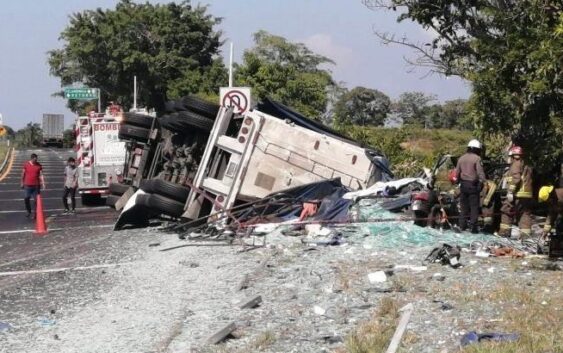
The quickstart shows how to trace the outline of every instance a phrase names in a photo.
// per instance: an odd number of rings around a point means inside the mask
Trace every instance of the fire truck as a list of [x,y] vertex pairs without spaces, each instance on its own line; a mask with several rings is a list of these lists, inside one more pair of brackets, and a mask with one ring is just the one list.
[[109,193],[109,185],[120,180],[123,170],[126,153],[125,143],[119,140],[118,135],[122,110],[120,106],[112,104],[104,113],[91,112],[86,116],[78,116],[75,124],[76,142],[75,149],[77,153],[76,157],[78,180],[78,191],[82,199],[82,203],[86,205],[101,202],[101,196]]

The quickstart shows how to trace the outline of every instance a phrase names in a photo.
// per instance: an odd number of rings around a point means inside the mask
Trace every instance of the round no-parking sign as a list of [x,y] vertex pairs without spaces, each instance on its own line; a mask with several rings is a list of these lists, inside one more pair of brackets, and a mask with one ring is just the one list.
[[220,104],[225,107],[230,108],[232,107],[235,113],[241,114],[249,110],[251,102],[250,89],[249,87],[225,87],[220,89]]

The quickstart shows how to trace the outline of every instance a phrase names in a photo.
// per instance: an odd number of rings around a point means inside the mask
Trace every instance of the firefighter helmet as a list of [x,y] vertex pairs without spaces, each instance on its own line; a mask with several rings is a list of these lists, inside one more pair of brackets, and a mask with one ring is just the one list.
[[538,198],[539,202],[545,202],[549,199],[549,195],[550,195],[554,188],[554,186],[544,186],[540,188]]

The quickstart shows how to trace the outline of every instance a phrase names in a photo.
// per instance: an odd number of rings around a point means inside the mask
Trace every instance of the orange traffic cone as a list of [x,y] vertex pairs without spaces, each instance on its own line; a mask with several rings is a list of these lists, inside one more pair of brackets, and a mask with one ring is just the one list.
[[44,216],[43,209],[42,199],[40,194],[38,194],[36,198],[36,227],[35,234],[39,235],[43,235],[47,233],[47,228]]

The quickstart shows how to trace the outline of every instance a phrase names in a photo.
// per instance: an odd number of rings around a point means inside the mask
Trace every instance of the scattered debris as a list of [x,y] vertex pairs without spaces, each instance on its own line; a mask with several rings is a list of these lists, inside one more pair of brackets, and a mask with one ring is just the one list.
[[397,327],[386,353],[395,353],[398,348],[403,335],[409,322],[412,313],[414,309],[413,303],[409,303],[399,310],[402,313]]
[[149,245],[147,246],[151,247],[155,247],[160,246],[160,243],[149,243]]
[[0,332],[4,332],[10,330],[12,327],[12,325],[6,322],[0,322]]
[[326,311],[325,309],[319,306],[315,305],[313,309],[314,313],[320,316],[321,316],[325,315]]
[[434,248],[424,261],[430,263],[440,263],[443,265],[449,265],[454,268],[457,268],[462,265],[459,262],[461,254],[461,247],[456,245],[457,246],[452,246],[444,243],[441,247]]
[[214,345],[219,343],[223,341],[229,337],[236,328],[236,326],[235,322],[231,322],[217,331],[206,340],[206,343],[210,345]]
[[376,271],[378,272],[369,273],[368,276],[370,283],[381,283],[386,281],[387,280],[387,276],[385,272],[383,271]]
[[483,341],[506,342],[512,342],[517,341],[520,337],[520,335],[516,333],[485,333],[479,334],[475,331],[471,331],[462,336],[461,341],[461,346],[465,346],[469,345]]
[[242,301],[242,304],[240,305],[240,309],[245,309],[254,308],[258,306],[262,301],[262,299],[261,295],[257,295]]
[[38,320],[39,325],[43,326],[41,327],[46,327],[53,326],[56,324],[56,320],[47,318],[48,317],[39,317]]

